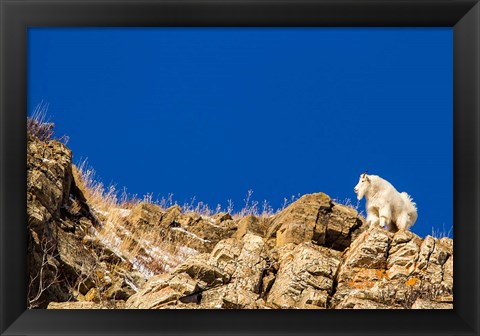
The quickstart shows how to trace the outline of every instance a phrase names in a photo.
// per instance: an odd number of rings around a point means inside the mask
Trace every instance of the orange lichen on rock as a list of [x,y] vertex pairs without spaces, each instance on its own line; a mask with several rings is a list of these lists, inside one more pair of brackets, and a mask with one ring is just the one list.
[[415,277],[413,277],[409,279],[405,282],[406,285],[414,287],[412,286],[414,286],[421,280]]

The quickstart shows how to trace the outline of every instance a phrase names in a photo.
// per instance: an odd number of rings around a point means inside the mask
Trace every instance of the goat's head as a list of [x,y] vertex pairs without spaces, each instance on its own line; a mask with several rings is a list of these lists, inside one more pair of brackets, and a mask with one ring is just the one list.
[[357,195],[357,199],[360,200],[363,198],[366,192],[370,185],[370,179],[366,172],[365,172],[360,175],[359,181],[355,187],[354,186],[354,191]]

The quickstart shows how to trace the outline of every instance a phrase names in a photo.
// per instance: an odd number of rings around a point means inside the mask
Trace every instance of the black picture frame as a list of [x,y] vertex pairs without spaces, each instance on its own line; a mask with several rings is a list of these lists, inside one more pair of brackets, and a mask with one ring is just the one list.
[[[205,335],[305,335],[324,334],[351,335],[402,334],[421,335],[479,335],[479,240],[479,189],[480,25],[480,6],[478,1],[466,0],[336,0],[276,0],[198,0],[158,1],[148,0],[96,1],[0,0],[1,58],[0,105],[0,163],[0,334],[5,335],[154,335],[180,335],[184,334]],[[27,27],[94,26],[100,27],[151,26],[284,26],[454,27],[454,227],[455,247],[454,280],[454,310],[361,311],[333,310],[312,311],[252,310],[221,311],[214,310],[176,311],[111,310],[55,311],[26,309],[26,192],[26,165]]]

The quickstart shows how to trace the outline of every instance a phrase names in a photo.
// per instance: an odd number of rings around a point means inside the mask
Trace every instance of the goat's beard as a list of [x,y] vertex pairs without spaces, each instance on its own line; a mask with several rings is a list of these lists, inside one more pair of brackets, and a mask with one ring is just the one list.
[[357,198],[359,202],[364,196],[365,192],[364,191],[360,191],[357,193]]

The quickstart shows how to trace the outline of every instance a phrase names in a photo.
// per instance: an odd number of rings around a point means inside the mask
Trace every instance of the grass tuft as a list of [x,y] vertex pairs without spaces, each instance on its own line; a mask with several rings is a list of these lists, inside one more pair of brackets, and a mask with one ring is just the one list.
[[452,238],[453,238],[453,226],[449,226],[451,227],[447,230],[445,227],[445,225],[443,222],[442,227],[443,228],[436,228],[432,226],[432,231],[431,235],[433,238],[440,239],[445,237]]
[[[55,124],[48,119],[47,115],[49,104],[45,103],[42,100],[35,108],[31,116],[27,116],[27,132],[42,141],[46,141],[53,140],[55,132],[54,131]],[[63,135],[55,140],[60,141],[66,145],[69,140],[68,136]]]

